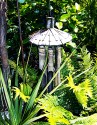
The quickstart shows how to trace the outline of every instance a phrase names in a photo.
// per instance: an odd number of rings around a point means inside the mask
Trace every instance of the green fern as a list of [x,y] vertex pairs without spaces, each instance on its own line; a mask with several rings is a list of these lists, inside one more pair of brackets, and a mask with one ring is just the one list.
[[87,107],[88,99],[88,97],[92,98],[92,91],[91,84],[89,80],[90,79],[87,79],[83,82],[78,85],[75,85],[73,79],[71,75],[70,74],[68,78],[67,76],[68,82],[67,87],[71,87],[69,88],[72,89],[78,101],[83,107]]
[[80,117],[79,119],[79,117],[76,119],[70,121],[72,125],[97,125],[97,113],[94,114],[90,116],[84,117]]
[[81,57],[83,61],[82,62],[82,63],[85,69],[86,67],[86,69],[89,68],[92,64],[93,62],[91,58],[91,54],[89,52],[86,48],[86,46],[83,46],[81,49]]
[[43,109],[44,113],[48,115],[46,115],[48,121],[50,125],[56,125],[57,123],[61,123],[59,124],[63,123],[67,125],[68,124],[70,124],[69,120],[67,119],[69,119],[73,116],[72,113],[63,108],[64,107],[59,106],[58,102],[58,98],[55,96],[49,95],[49,94],[44,97],[46,98],[39,99],[40,108]]

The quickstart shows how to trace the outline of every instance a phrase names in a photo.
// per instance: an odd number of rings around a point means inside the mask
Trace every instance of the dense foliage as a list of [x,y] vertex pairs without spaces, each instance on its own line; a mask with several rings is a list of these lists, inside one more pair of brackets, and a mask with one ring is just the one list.
[[[15,0],[8,0],[7,17],[7,46],[9,58],[9,63],[11,71],[8,81],[8,86],[6,86],[1,69],[0,72],[0,93],[3,97],[5,94],[8,112],[7,115],[0,111],[0,124],[13,125],[31,125],[29,124],[38,125],[53,125],[62,124],[69,125],[67,124],[76,125],[97,125],[97,63],[97,55],[96,53],[97,49],[97,45],[96,41],[97,37],[97,20],[96,22],[97,14],[97,4],[96,0],[50,0],[50,7],[48,0],[18,0],[19,4],[19,8],[17,8],[17,4]],[[61,76],[61,83],[53,89],[50,93],[46,93],[47,87],[52,81],[49,82],[46,87],[42,91],[41,83],[46,66],[41,76],[41,73],[38,68],[38,50],[37,46],[30,44],[29,39],[29,35],[33,34],[36,30],[42,29],[46,27],[46,16],[51,16],[55,17],[55,27],[64,31],[69,32],[72,36],[72,41],[63,46],[62,51],[62,65],[60,66]],[[17,9],[21,10],[20,11],[21,25],[23,41],[24,57],[24,62],[25,68],[22,66],[20,45],[19,26]],[[52,79],[53,81],[58,72],[56,72]]]

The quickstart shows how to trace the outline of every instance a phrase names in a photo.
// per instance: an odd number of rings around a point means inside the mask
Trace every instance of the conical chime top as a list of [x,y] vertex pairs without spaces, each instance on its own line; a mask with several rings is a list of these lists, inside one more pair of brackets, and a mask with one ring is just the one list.
[[52,17],[48,17],[47,20],[47,29],[43,30],[39,30],[39,31],[31,35],[30,36],[30,42],[32,42],[34,44],[41,46],[59,46],[65,44],[66,42],[70,42],[72,40],[72,36],[68,33],[55,28],[54,27],[54,18]]

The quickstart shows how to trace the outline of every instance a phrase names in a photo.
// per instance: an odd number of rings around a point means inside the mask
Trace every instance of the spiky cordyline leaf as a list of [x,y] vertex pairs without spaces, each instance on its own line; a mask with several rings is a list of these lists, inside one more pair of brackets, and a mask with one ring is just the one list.
[[16,125],[17,121],[17,117],[13,104],[11,100],[10,94],[9,94],[5,83],[1,69],[0,70],[0,81],[2,86],[4,90],[5,95],[8,107],[10,119],[11,119],[11,125]]

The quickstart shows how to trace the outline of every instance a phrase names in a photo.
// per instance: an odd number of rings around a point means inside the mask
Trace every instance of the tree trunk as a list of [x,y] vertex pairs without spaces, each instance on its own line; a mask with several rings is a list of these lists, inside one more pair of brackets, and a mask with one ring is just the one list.
[[8,56],[6,48],[6,16],[7,4],[5,0],[0,0],[0,48],[1,62],[3,74],[6,85],[7,83],[9,71],[8,58]]
[[[3,76],[6,84],[7,86],[8,80],[9,71],[8,58],[8,54],[6,48],[6,16],[7,4],[5,0],[0,0],[0,51],[1,61]],[[5,96],[4,91],[5,90],[1,89],[2,91],[1,92],[1,96],[0,97],[2,98],[0,98],[2,109],[2,110],[6,110],[7,106],[6,100]]]

